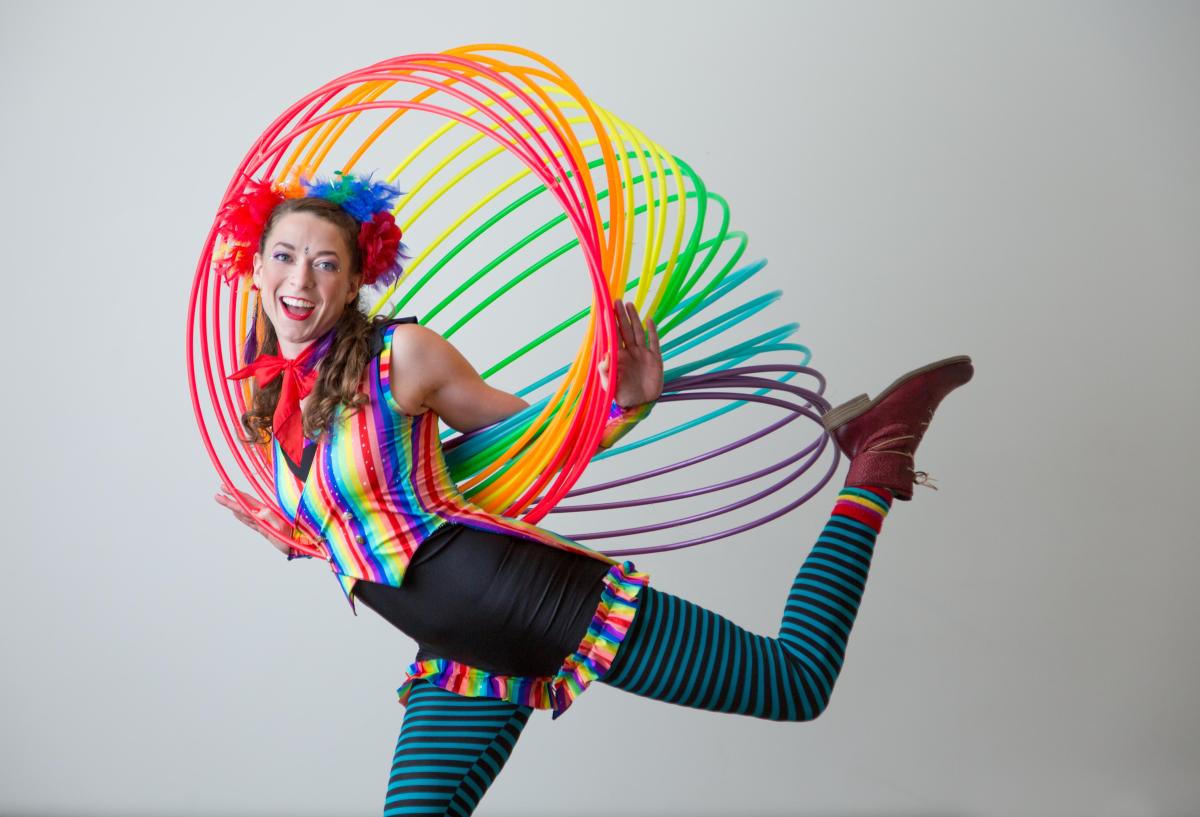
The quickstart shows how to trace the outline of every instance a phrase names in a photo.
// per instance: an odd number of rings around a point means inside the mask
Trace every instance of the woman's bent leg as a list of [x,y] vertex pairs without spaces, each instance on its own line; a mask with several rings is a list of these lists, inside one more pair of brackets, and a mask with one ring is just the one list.
[[831,517],[797,575],[788,596],[778,637],[770,638],[750,633],[719,615],[677,597],[645,587],[630,631],[602,682],[639,695],[701,709],[786,721],[810,720],[818,716],[826,706],[843,661],[847,641],[861,600],[876,538],[893,499],[887,490],[858,487],[842,489]]
[[384,809],[384,817],[396,815],[470,815],[505,764],[531,713],[532,708],[490,698],[467,698],[441,689],[425,681],[417,681],[412,689],[396,748]]

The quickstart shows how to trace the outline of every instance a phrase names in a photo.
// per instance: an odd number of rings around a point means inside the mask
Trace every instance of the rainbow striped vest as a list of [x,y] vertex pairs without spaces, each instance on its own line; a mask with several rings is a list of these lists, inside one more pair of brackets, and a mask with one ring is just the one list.
[[404,414],[390,389],[390,351],[395,322],[382,331],[382,349],[366,367],[360,387],[370,400],[356,412],[343,411],[330,432],[319,440],[304,480],[292,472],[277,441],[273,446],[276,500],[295,525],[295,534],[320,542],[353,610],[353,587],[359,579],[400,587],[416,548],[436,530],[449,522],[516,536],[586,555],[614,565],[615,561],[566,538],[521,521],[492,514],[469,503],[450,478],[440,443],[438,418],[432,411],[416,416]]

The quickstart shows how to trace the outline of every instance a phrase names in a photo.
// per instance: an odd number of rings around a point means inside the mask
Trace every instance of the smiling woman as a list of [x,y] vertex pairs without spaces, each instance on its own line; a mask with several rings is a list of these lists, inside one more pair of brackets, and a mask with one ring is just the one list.
[[[732,271],[740,250],[706,283],[704,277],[728,239],[727,211],[683,162],[639,138],[634,145],[562,75],[550,86],[519,84],[558,69],[544,60],[533,73],[460,53],[399,58],[364,70],[369,81],[337,101],[334,113],[313,113],[332,97],[321,90],[301,125],[281,136],[283,117],[270,127],[234,178],[209,241],[212,267],[229,284],[230,350],[241,340],[246,312],[252,316],[238,378],[254,378],[221,407],[245,406],[246,453],[273,482],[260,495],[220,494],[216,500],[288,554],[327,559],[352,608],[360,601],[414,639],[420,648],[398,692],[407,708],[389,776],[385,815],[469,815],[498,775],[534,708],[561,715],[594,680],[658,701],[778,721],[807,721],[821,714],[838,678],[880,530],[894,499],[908,500],[924,476],[913,468],[913,455],[943,397],[972,378],[971,360],[960,355],[903,375],[872,401],[864,395],[835,409],[818,393],[762,376],[768,372],[813,373],[804,366],[737,365],[764,349],[788,352],[786,327],[735,345],[674,372],[669,398],[761,399],[822,424],[817,456],[832,441],[852,462],[846,485],[787,593],[777,635],[759,636],[701,607],[652,587],[643,572],[536,525],[574,483],[585,464],[648,412],[665,390],[658,326],[618,297],[628,292],[670,331],[707,307],[755,271]],[[581,250],[594,299],[554,332],[588,318],[578,355],[556,392],[529,412],[524,398],[490,386],[448,340],[410,318],[369,319],[357,300],[361,288],[390,283],[371,309],[379,311],[396,295],[394,313],[451,261],[475,282],[495,266],[456,256],[462,248],[542,193],[564,209],[529,237],[569,224],[572,238],[550,249],[545,259]],[[398,296],[402,257],[396,188],[348,174],[375,139],[408,112],[436,112],[477,131],[437,168],[486,139],[501,143],[471,163],[476,169],[505,154],[517,155],[524,169],[500,183],[488,201],[529,176],[536,185],[474,226],[458,246]],[[329,182],[309,180],[323,148],[308,141],[318,126],[327,137],[376,109],[391,110]],[[456,483],[443,450],[439,422],[461,432],[482,431],[455,448],[506,452]],[[769,295],[684,331],[677,342],[683,351],[755,313]],[[678,210],[676,240],[666,241],[664,213],[693,199],[720,212],[720,234],[703,241],[704,208],[691,220]],[[640,213],[654,224],[636,285],[629,273]],[[393,103],[379,97],[410,82],[422,89]],[[422,235],[422,259],[445,238]],[[452,96],[454,107],[434,107],[430,94]],[[776,388],[805,404],[762,396]],[[577,139],[572,123],[587,120],[587,139]],[[283,145],[300,142],[280,167]],[[498,258],[520,255],[520,239]],[[641,507],[681,495],[639,499]],[[435,144],[454,124],[419,143]],[[527,449],[535,454],[502,474]],[[541,268],[534,262],[510,286]],[[480,211],[454,218],[456,229]],[[635,193],[653,179],[660,190]],[[417,191],[431,176],[414,174]]]
[[[875,539],[894,498],[911,499],[913,455],[941,398],[973,376],[970,359],[956,356],[903,375],[874,401],[863,396],[825,414],[823,423],[853,462],[829,521],[793,583],[777,638],[756,635],[695,604],[656,590],[634,568],[532,524],[490,513],[466,499],[450,477],[440,442],[439,419],[464,432],[506,419],[526,407],[525,400],[488,385],[449,341],[409,320],[369,319],[357,306],[359,289],[399,266],[399,233],[389,211],[395,189],[342,175],[334,187],[377,202],[373,213],[358,213],[321,195],[285,198],[257,211],[262,226],[240,233],[258,244],[249,264],[257,294],[256,317],[236,379],[254,376],[253,400],[242,422],[254,441],[270,444],[277,510],[246,496],[218,495],[217,501],[291,557],[317,552],[328,560],[353,609],[357,597],[421,646],[398,695],[408,707],[394,756],[385,814],[470,814],[504,765],[533,709],[551,709],[557,718],[596,679],[642,696],[702,709],[786,721],[817,718],[829,700],[863,592]],[[642,322],[633,304],[615,302],[611,320],[620,339],[612,428],[601,440],[608,445],[663,392],[663,364],[655,322]],[[255,221],[252,204],[279,198],[268,184],[253,183],[232,206],[246,224]],[[306,545],[300,555],[286,541]]]

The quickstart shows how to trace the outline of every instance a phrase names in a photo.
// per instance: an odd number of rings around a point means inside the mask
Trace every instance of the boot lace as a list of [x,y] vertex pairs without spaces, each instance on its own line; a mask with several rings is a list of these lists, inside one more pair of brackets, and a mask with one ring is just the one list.
[[914,484],[930,488],[934,490],[938,490],[937,485],[931,484],[935,481],[927,472],[921,471],[916,471],[914,474]]
[[[909,434],[893,437],[877,441],[865,450],[874,453],[891,453],[906,456],[915,461],[914,455],[907,451],[885,448],[885,446],[897,443],[909,439],[916,439],[916,435]],[[914,484],[935,490],[939,490],[933,483],[937,481],[925,471],[915,471],[910,466],[908,470],[913,474]],[[927,421],[921,425],[928,425]]]

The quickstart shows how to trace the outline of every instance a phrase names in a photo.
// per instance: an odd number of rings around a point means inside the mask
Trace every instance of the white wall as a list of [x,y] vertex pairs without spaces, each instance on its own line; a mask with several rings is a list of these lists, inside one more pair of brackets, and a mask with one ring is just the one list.
[[[121,6],[6,4],[0,10],[0,90],[6,374],[5,588],[0,597],[0,813],[18,815],[378,814],[401,710],[393,695],[413,645],[369,613],[352,618],[319,564],[289,564],[210,501],[217,482],[195,434],[182,363],[186,294],[200,244],[232,168],[270,117],[326,79],[388,56],[481,41],[519,42],[557,59],[591,94],[688,160],[729,200],[755,254],[771,258],[763,287],[781,286],[836,400],[884,386],[897,372],[950,353],[973,354],[977,380],[947,401],[920,457],[942,484],[890,516],[844,672],[830,710],[814,724],[782,725],[695,713],[596,686],[559,722],[536,716],[482,814],[786,814],[821,815],[1200,815],[1200,627],[1200,554],[1189,511],[1199,450],[1196,306],[1200,286],[1200,10],[1195,3],[535,4],[356,4],[348,15],[325,3]],[[832,490],[762,536],[638,562],[657,582],[762,631],[771,630],[789,580],[832,501]]]

